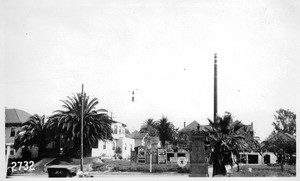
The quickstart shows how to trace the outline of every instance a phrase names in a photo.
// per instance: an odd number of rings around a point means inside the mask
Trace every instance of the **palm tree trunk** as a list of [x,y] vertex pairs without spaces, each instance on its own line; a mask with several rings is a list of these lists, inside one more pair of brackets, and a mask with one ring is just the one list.
[[218,156],[215,156],[213,160],[213,176],[218,175],[226,175],[227,173],[226,169],[224,164],[220,164],[219,158],[220,159],[222,159]]

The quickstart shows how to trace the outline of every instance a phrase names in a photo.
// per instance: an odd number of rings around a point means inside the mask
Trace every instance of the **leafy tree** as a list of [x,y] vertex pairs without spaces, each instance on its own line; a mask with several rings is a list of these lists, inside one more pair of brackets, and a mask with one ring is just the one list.
[[286,153],[291,155],[290,156],[296,152],[296,137],[295,139],[296,133],[296,115],[291,111],[283,109],[280,109],[276,111],[276,115],[274,115],[275,121],[274,123],[273,121],[274,130],[266,140],[262,143],[263,147],[262,146],[263,151],[269,151],[274,153],[277,155],[280,149],[284,149],[282,150]]
[[34,145],[37,145],[39,149],[39,155],[44,151],[48,140],[46,135],[45,116],[41,116],[37,114],[33,114],[35,115],[30,116],[27,121],[23,123],[15,138],[14,145],[14,149],[18,150],[20,148],[24,146],[27,149]]
[[171,141],[175,140],[174,134],[175,135],[176,135],[176,131],[179,129],[175,129],[173,124],[170,122],[169,122],[167,117],[162,117],[160,120],[155,123],[155,126],[158,132],[159,137],[162,143],[162,146],[165,147],[166,140],[167,141]]
[[222,117],[224,118],[219,117],[213,122],[208,119],[210,127],[206,128],[205,132],[208,136],[207,139],[206,153],[210,161],[213,165],[213,176],[219,174],[226,175],[227,173],[225,166],[229,164],[233,165],[234,162],[233,157],[234,155],[239,161],[240,157],[239,152],[245,145],[245,136],[239,131],[245,127],[240,121],[233,121],[231,114],[228,113]]
[[280,149],[283,149],[285,153],[292,155],[293,154],[296,152],[296,138],[292,136],[287,133],[280,132],[276,133],[275,131],[270,134],[270,136],[262,143],[263,145],[262,150],[265,151],[269,151],[274,153],[277,155]]
[[141,133],[148,133],[150,137],[158,136],[158,132],[156,128],[155,122],[152,118],[148,118],[150,119],[145,120],[141,127],[140,132]]
[[[47,127],[52,134],[52,140],[59,140],[62,144],[66,145],[70,145],[70,153],[75,153],[74,157],[75,156],[79,156],[80,150],[81,138],[81,117],[82,105],[83,107],[83,127],[83,138],[84,156],[88,155],[90,152],[93,144],[100,140],[112,140],[112,132],[111,125],[112,121],[109,116],[103,112],[108,112],[103,109],[96,110],[96,105],[99,103],[96,97],[91,100],[84,94],[78,93],[72,97],[67,97],[67,100],[62,100],[64,110],[58,110],[54,111],[54,114],[50,117],[48,122]],[[83,99],[83,105],[81,104]]]
[[295,136],[296,134],[296,114],[295,114],[291,111],[283,109],[280,109],[276,111],[276,114],[278,115],[274,115],[275,121],[274,123],[273,121],[273,125],[274,127],[276,132],[279,132],[288,133]]

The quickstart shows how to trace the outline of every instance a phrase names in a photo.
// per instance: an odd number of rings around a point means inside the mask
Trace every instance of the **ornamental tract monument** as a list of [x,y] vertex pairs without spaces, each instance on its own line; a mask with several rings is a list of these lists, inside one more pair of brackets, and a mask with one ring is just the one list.
[[191,153],[190,166],[190,172],[189,176],[192,177],[207,177],[208,175],[208,166],[205,155],[205,146],[204,142],[205,138],[205,134],[204,133],[199,131],[200,127],[200,126],[198,123],[197,130],[198,131],[193,131],[192,134],[192,138],[193,140]]

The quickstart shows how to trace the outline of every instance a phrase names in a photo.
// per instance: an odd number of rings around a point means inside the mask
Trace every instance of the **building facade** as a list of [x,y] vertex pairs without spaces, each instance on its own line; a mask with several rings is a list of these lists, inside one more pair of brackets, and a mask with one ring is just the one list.
[[104,157],[112,157],[117,154],[123,156],[121,157],[126,159],[130,158],[131,153],[134,149],[135,145],[134,139],[133,139],[128,135],[125,133],[126,125],[122,123],[118,122],[116,122],[112,124],[113,135],[112,133],[113,140],[111,141],[105,141],[99,140],[97,145],[92,148],[92,152],[91,156],[95,157],[99,156]]
[[28,113],[22,110],[16,109],[9,109],[5,108],[5,150],[5,154],[6,156],[8,151],[9,153],[9,157],[14,157],[16,152],[13,148],[14,140],[17,133],[21,128],[22,123],[26,122],[27,120],[31,115]]

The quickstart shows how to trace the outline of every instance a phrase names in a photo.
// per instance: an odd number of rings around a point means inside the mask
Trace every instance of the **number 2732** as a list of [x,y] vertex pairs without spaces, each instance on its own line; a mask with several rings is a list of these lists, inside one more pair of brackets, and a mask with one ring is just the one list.
[[[21,170],[22,166],[24,166],[24,171],[25,170],[35,170],[35,169],[31,167],[34,165],[34,161],[28,161],[30,162],[26,161],[23,162],[19,161],[17,161],[19,162],[14,162],[10,163],[12,164],[11,170],[12,169],[13,172],[16,171],[15,167],[16,169],[17,165],[19,165],[18,168],[18,170]],[[24,162],[24,165],[23,164]]]

